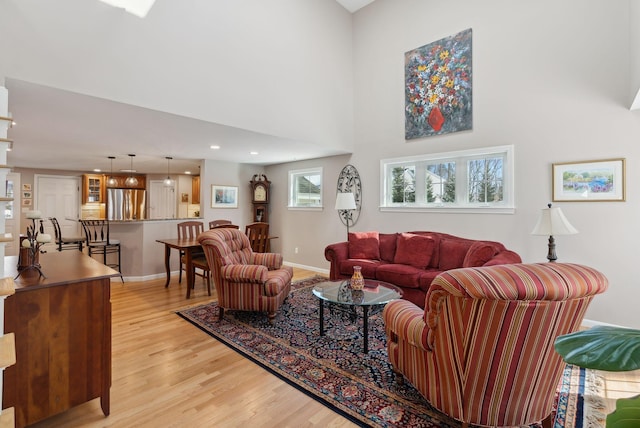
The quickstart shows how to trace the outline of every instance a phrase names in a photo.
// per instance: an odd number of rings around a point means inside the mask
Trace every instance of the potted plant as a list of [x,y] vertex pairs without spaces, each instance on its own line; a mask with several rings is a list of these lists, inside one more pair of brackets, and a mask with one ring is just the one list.
[[[590,329],[557,337],[554,345],[555,349],[567,363],[587,368],[608,371],[628,371],[640,369],[640,330],[609,326],[597,326]],[[630,428],[640,426],[640,395],[630,398],[617,400],[615,411],[607,416],[606,424],[607,428]]]

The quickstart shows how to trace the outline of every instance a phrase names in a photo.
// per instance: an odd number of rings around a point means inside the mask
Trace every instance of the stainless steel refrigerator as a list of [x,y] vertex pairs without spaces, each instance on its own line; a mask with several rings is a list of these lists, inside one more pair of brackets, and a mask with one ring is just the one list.
[[134,189],[107,188],[107,216],[108,220],[141,220],[146,218],[146,190]]

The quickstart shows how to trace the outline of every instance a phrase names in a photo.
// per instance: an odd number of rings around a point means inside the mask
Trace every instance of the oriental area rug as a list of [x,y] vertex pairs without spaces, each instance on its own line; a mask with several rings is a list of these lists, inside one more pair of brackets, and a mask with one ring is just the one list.
[[[428,403],[407,381],[402,386],[397,383],[387,356],[384,326],[380,311],[371,315],[369,321],[369,353],[363,354],[362,320],[360,316],[355,322],[349,314],[336,310],[325,315],[325,336],[319,336],[318,301],[311,291],[314,284],[326,280],[320,276],[292,283],[292,293],[281,308],[273,326],[268,323],[266,314],[227,310],[223,320],[218,322],[218,305],[214,302],[178,311],[178,315],[298,389],[362,427],[460,427],[459,423],[434,409]],[[599,391],[602,387],[602,380],[591,371],[568,365],[558,389],[556,400],[556,414],[554,428],[604,428],[604,415],[599,411],[602,407]]]

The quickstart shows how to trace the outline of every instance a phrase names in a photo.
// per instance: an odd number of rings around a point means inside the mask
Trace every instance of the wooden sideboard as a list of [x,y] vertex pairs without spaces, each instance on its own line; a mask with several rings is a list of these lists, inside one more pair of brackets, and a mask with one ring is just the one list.
[[[16,293],[5,300],[4,331],[15,333],[16,363],[4,371],[3,408],[15,407],[16,427],[26,426],[85,402],[99,397],[104,415],[108,416],[110,409],[111,362],[111,322],[110,277],[120,276],[118,272],[77,251],[65,251],[40,254],[40,261],[45,278],[40,278],[35,270],[29,270],[16,279]],[[5,257],[5,275],[15,277],[17,273],[17,257]]]

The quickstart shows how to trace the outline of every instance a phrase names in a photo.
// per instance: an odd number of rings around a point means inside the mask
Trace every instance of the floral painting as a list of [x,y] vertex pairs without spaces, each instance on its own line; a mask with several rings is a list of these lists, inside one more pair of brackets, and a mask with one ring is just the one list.
[[455,35],[437,41],[405,53],[405,139],[412,139],[455,132],[472,129],[472,29],[467,29]]

